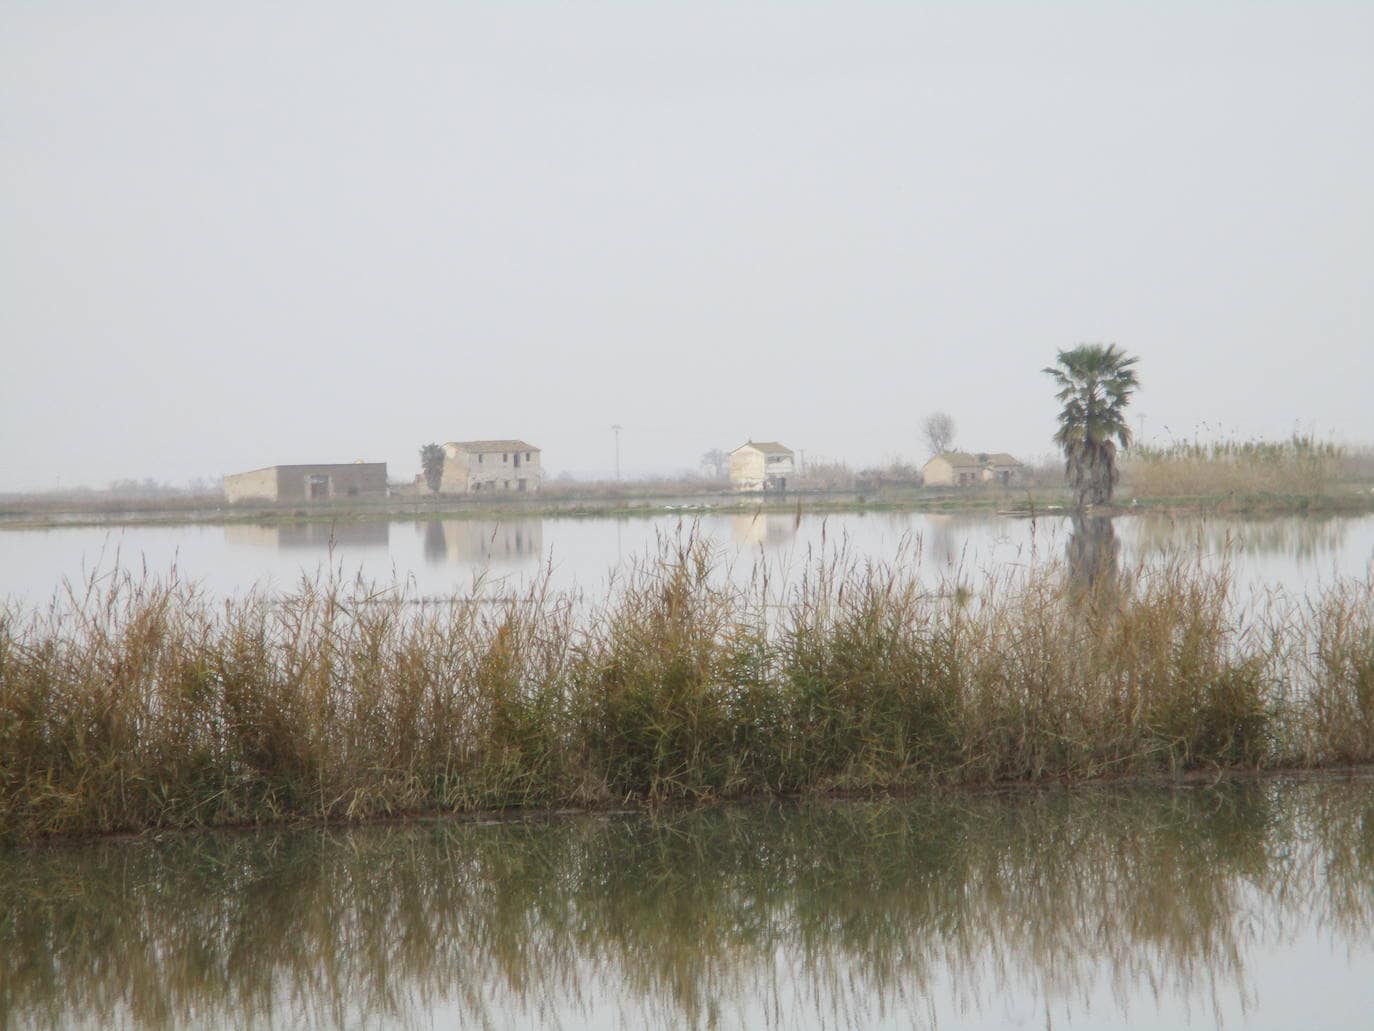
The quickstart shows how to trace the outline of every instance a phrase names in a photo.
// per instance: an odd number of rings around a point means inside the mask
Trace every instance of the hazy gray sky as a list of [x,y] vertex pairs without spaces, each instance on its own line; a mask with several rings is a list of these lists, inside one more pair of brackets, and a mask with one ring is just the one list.
[[1056,409],[1040,368],[1077,341],[1114,341],[1140,356],[1146,434],[1288,434],[1296,423],[1337,439],[1374,441],[1374,3],[398,3],[0,2],[0,489],[152,477],[179,480],[283,462],[387,460],[398,477],[418,469],[417,446],[431,440],[518,436],[542,446],[549,471],[609,469],[612,422],[621,422],[627,469],[691,467],[704,449],[767,438],[858,464],[921,454],[916,425],[937,407],[956,417],[963,446],[1046,454]]

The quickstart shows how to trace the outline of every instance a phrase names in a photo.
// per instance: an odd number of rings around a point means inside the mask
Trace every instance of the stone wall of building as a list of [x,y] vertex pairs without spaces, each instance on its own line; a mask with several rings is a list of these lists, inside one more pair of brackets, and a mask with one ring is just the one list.
[[735,490],[750,491],[781,488],[794,472],[794,462],[791,454],[781,454],[774,451],[764,451],[748,446],[743,446],[730,453],[730,479]]
[[955,485],[954,466],[945,458],[937,456],[928,461],[922,469],[923,484],[930,486],[944,486]]
[[277,472],[276,467],[261,469],[225,476],[223,481],[226,500],[231,503],[250,501],[275,501],[277,497]]
[[476,458],[466,452],[446,449],[439,489],[440,493],[452,494],[468,492],[468,462]]
[[732,452],[729,457],[729,473],[732,484],[736,489],[745,490],[760,489],[765,478],[763,453],[752,449],[745,448]]
[[386,463],[358,463],[346,464],[284,465],[232,475],[225,478],[225,496],[229,502],[257,501],[298,502],[336,500],[351,497],[385,496],[387,492]]
[[539,450],[472,453],[458,450],[447,451],[440,490],[444,493],[484,492],[489,491],[536,492],[539,488],[541,469]]
[[986,482],[1011,485],[1021,481],[1022,465],[1000,454],[995,456],[950,453],[936,456],[929,460],[922,469],[923,483],[927,486],[971,486]]

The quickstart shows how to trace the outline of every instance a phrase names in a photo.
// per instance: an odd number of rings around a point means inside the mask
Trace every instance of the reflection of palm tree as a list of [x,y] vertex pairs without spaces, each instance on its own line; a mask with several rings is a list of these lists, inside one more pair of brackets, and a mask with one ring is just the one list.
[[1077,512],[1072,519],[1072,529],[1067,548],[1067,558],[1071,583],[1075,590],[1091,591],[1112,586],[1116,583],[1119,570],[1119,546],[1110,517],[1101,516],[1087,516]]

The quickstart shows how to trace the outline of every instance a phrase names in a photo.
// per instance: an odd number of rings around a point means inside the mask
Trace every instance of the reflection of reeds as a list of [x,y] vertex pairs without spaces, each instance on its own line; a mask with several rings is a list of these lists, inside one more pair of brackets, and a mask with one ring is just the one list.
[[703,808],[638,817],[196,837],[0,854],[0,1025],[129,1020],[140,1025],[371,1025],[383,1019],[424,1024],[435,1006],[448,1005],[464,1023],[509,1026],[619,1012],[622,1022],[668,1026],[724,1025],[745,1004],[762,1005],[773,1026],[793,1026],[803,1014],[828,1006],[858,1024],[876,1010],[921,1013],[931,990],[952,991],[968,1006],[983,1007],[1008,994],[1069,1001],[1105,979],[1125,1006],[1141,989],[1206,1005],[1249,992],[1243,958],[1252,946],[1284,941],[1304,926],[1322,926],[1354,943],[1374,930],[1374,856],[1367,829],[1374,817],[1369,783],[1269,783],[1177,791],[1096,789],[999,797],[942,795],[894,802]]
[[258,595],[218,604],[184,583],[114,578],[57,600],[47,612],[0,611],[0,833],[19,840],[51,834],[314,818],[346,820],[421,812],[651,800],[1177,772],[1188,769],[1366,762],[1374,758],[1374,595],[1369,584],[1345,583],[1304,607],[1237,612],[1226,576],[1177,561],[1104,578],[1099,589],[1076,589],[1058,566],[1033,566],[980,589],[929,589],[896,568],[832,560],[816,564],[782,600],[769,597],[766,583],[734,587],[704,545],[688,536],[635,567],[597,609],[538,588],[485,605],[410,606],[401,592],[311,581],[277,602]]
[[1195,552],[1229,556],[1284,555],[1305,564],[1337,554],[1345,543],[1350,520],[1315,516],[1261,517],[1248,519],[1196,517],[1184,520],[1165,515],[1144,513],[1129,521],[1141,554],[1161,554]]

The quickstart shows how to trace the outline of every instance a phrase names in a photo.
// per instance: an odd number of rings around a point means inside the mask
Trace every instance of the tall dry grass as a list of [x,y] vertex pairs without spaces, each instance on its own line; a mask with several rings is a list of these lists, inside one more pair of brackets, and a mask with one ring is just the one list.
[[1341,446],[1297,433],[1286,441],[1219,441],[1207,443],[1178,442],[1162,447],[1138,446],[1124,453],[1122,493],[1148,497],[1196,496],[1201,497],[1235,494],[1317,495],[1327,493],[1351,476],[1350,455]]
[[967,784],[1371,761],[1374,757],[1374,596],[1368,583],[1345,583],[1304,604],[1240,604],[1226,575],[1177,561],[1081,587],[1058,565],[1037,565],[978,590],[920,583],[899,566],[819,562],[779,598],[765,581],[736,586],[704,544],[687,536],[636,566],[596,605],[544,590],[437,606],[414,604],[404,591],[330,579],[304,582],[290,596],[216,600],[176,576],[99,579],[37,611],[12,604],[0,613],[0,833],[9,838],[307,819],[353,820],[418,812],[735,797],[749,794],[898,789],[937,782]]

